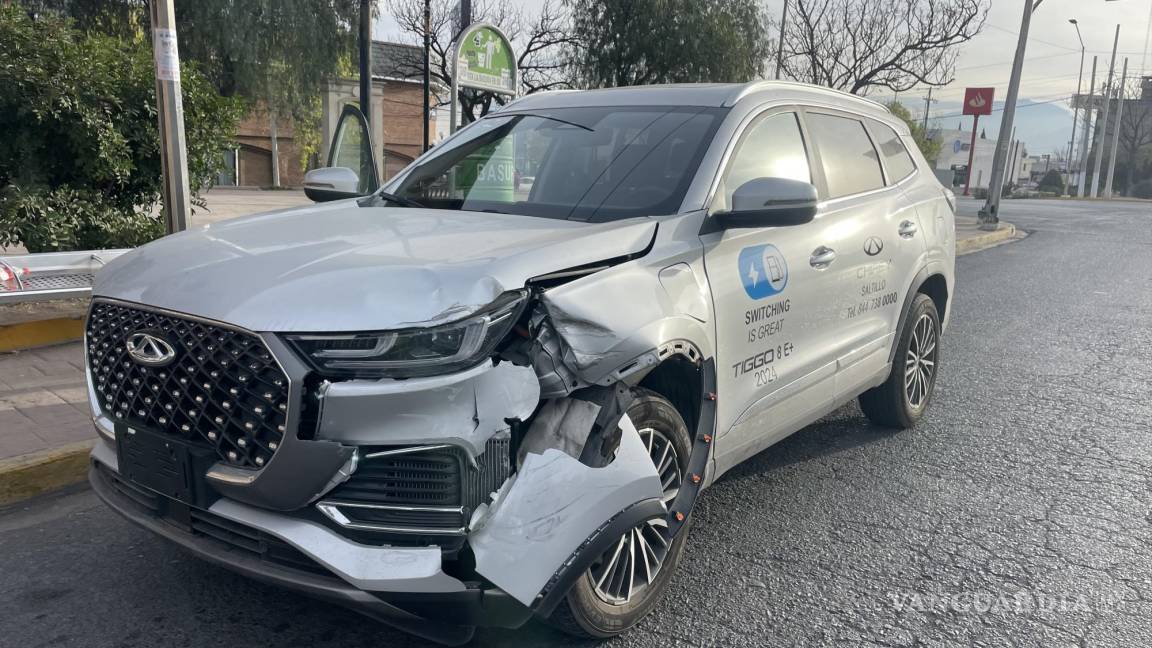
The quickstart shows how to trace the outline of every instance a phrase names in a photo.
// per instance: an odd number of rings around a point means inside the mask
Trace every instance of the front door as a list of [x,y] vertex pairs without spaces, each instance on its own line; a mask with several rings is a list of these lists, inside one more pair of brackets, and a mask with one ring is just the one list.
[[360,195],[367,195],[376,191],[379,187],[379,175],[373,154],[373,146],[368,123],[362,112],[355,105],[345,104],[337,124],[329,153],[327,167],[341,167],[350,169],[356,173],[359,179],[357,191]]
[[[702,235],[705,265],[714,301],[717,343],[718,419],[718,456],[743,456],[770,444],[792,421],[809,411],[823,408],[830,398],[836,358],[823,343],[828,264],[815,252],[828,226],[820,214],[810,224],[788,227],[733,229]],[[775,109],[760,115],[744,130],[724,172],[709,209],[711,215],[728,209],[734,191],[743,183],[757,178],[774,177],[813,182],[812,165],[798,113],[788,109]],[[811,394],[822,394],[815,403],[808,400]],[[821,383],[826,389],[811,389]]]

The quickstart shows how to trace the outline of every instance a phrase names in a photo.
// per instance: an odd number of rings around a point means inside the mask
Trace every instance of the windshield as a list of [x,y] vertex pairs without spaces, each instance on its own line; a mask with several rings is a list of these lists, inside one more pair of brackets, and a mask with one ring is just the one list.
[[603,221],[640,216],[676,213],[722,115],[719,109],[667,107],[595,107],[556,109],[544,112],[500,114],[483,119],[411,171],[391,193],[434,209],[485,211],[578,220]]

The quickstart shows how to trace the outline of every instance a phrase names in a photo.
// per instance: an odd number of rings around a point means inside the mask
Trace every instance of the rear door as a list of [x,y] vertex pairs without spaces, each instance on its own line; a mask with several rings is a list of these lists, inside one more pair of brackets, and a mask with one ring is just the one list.
[[904,168],[887,162],[871,125],[883,126],[853,113],[809,108],[803,114],[820,159],[828,189],[828,215],[838,226],[825,244],[836,251],[836,267],[832,269],[833,287],[828,294],[827,343],[836,356],[837,373],[834,399],[839,403],[854,396],[884,372],[902,297],[923,249],[917,236],[919,227],[915,209],[903,194],[897,173],[907,175]]

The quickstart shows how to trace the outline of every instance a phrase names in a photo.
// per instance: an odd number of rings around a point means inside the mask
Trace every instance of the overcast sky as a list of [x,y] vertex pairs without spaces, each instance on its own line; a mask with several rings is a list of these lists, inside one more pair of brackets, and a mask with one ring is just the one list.
[[[1133,75],[1140,70],[1148,32],[1152,0],[1045,0],[1033,17],[1021,95],[1023,99],[1044,102],[1065,98],[1075,91],[1080,63],[1080,45],[1070,18],[1078,19],[1088,53],[1085,65],[1084,93],[1087,91],[1092,56],[1097,53],[1101,58],[1099,76],[1105,77],[1116,24],[1122,25],[1117,66],[1118,74],[1125,54],[1131,58],[1130,68]],[[983,32],[961,48],[956,82],[945,88],[935,89],[934,96],[948,102],[960,102],[965,86],[996,86],[998,100],[1005,96],[1024,4],[1025,0],[992,0],[990,13]],[[386,11],[376,29],[379,38],[399,39],[398,30]],[[901,98],[917,111],[922,111],[925,89],[916,89]],[[536,10],[544,0],[508,0],[530,11]],[[785,0],[764,0],[771,14],[780,16]],[[955,106],[944,106],[933,110],[933,115],[947,116],[955,112]]]

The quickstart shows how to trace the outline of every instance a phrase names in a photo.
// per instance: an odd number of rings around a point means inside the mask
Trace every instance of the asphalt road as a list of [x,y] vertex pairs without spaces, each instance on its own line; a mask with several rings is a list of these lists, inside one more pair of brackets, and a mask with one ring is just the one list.
[[[991,645],[1152,646],[1152,438],[1152,205],[1007,202],[1002,215],[1031,232],[1029,238],[961,258],[952,328],[944,339],[942,369],[930,419],[917,430],[895,434],[869,426],[852,404],[735,469],[702,497],[685,559],[667,601],[635,631],[611,643],[615,646],[849,644],[897,646]],[[423,642],[337,608],[248,581],[188,556],[106,511],[89,492],[78,492],[0,514],[0,646],[39,646],[411,646]],[[572,641],[535,623],[520,632],[480,631],[477,645],[570,645]]]

